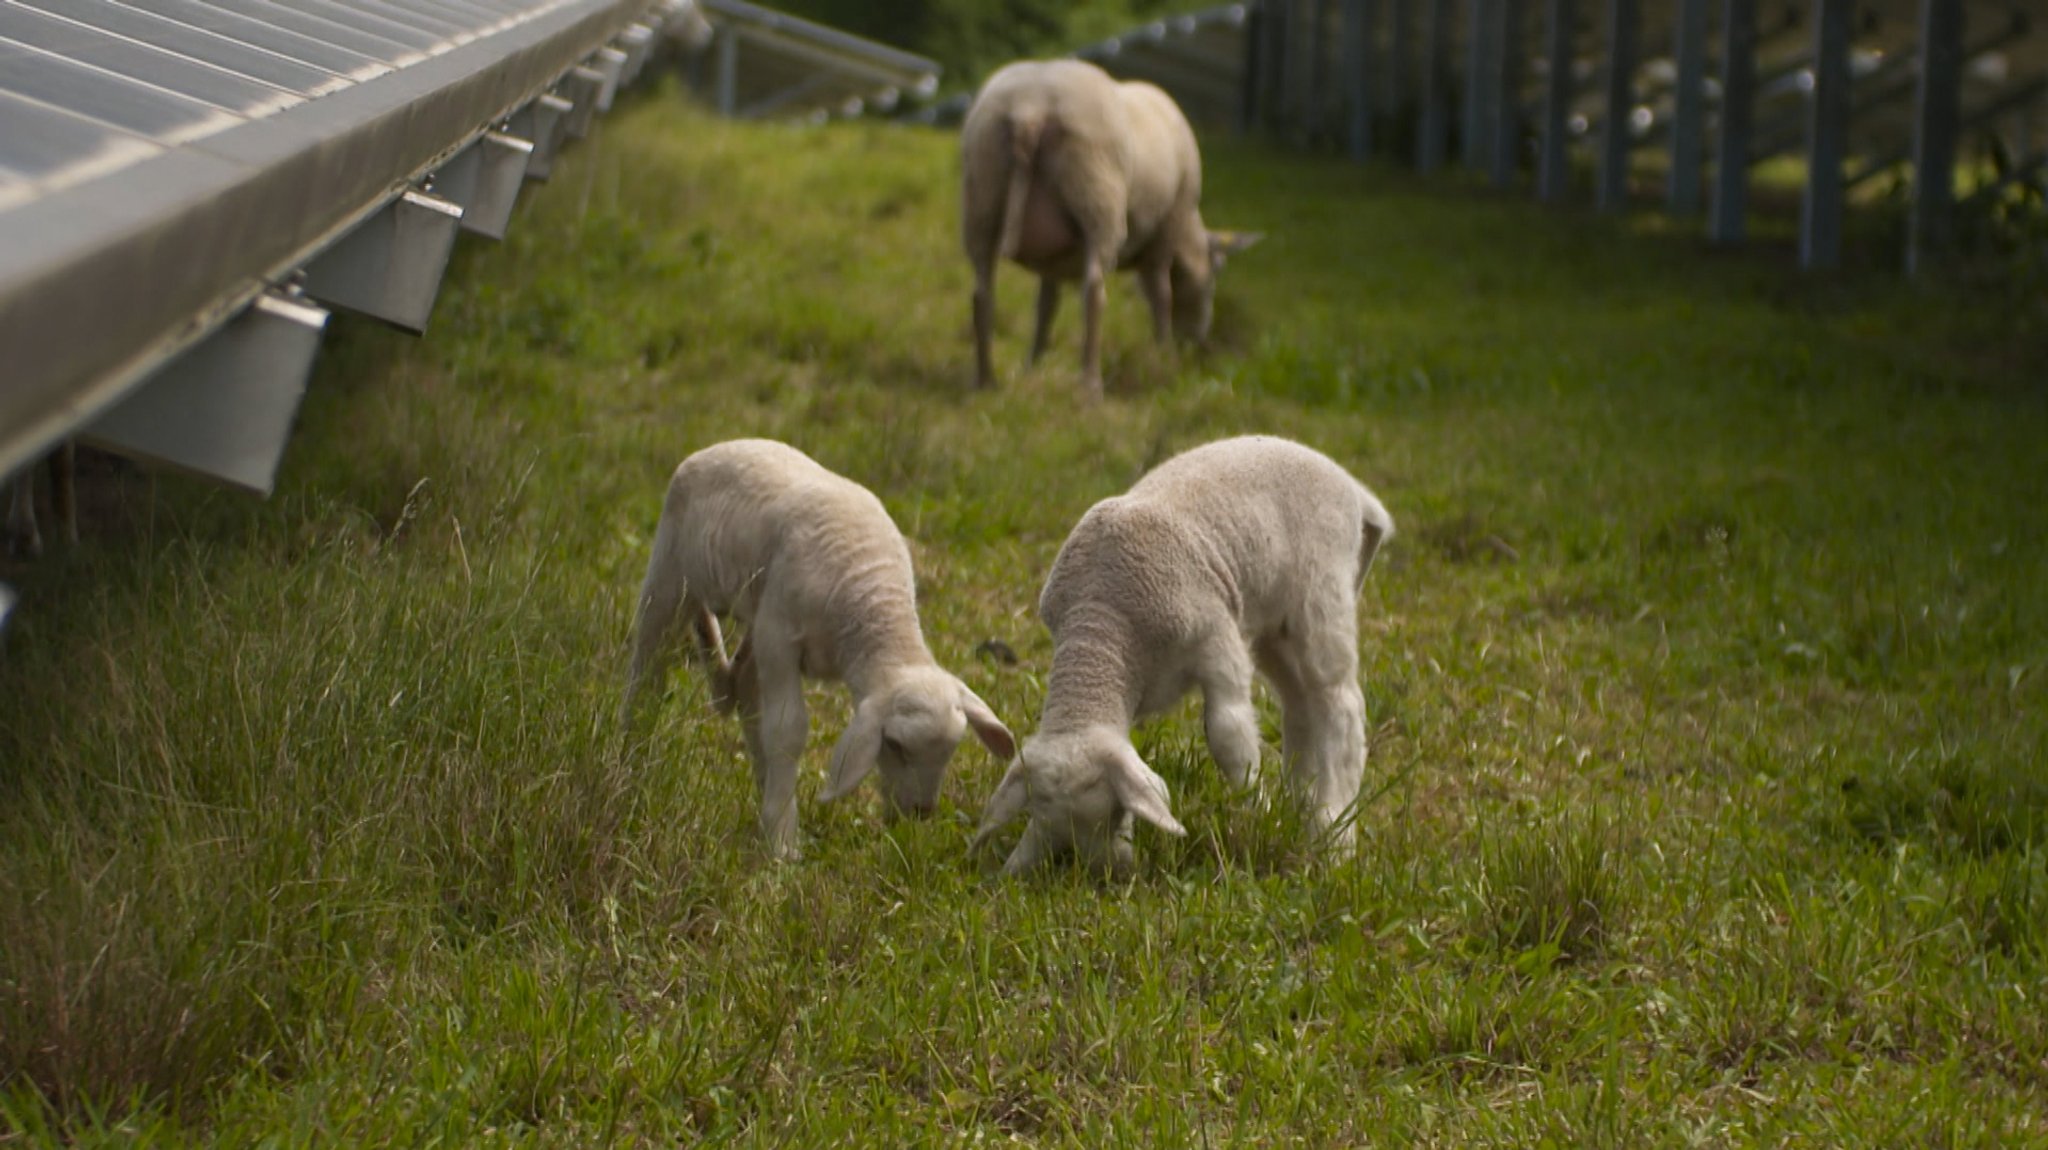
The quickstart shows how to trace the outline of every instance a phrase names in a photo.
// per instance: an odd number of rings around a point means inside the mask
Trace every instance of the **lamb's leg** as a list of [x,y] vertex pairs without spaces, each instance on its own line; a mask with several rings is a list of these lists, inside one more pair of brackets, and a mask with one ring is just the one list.
[[1354,838],[1349,819],[1362,782],[1366,753],[1363,695],[1355,679],[1313,687],[1285,711],[1284,727],[1287,746],[1300,748],[1299,753],[1290,750],[1291,766],[1290,781],[1318,833],[1329,835],[1332,849],[1347,852]]
[[976,257],[974,263],[973,321],[976,346],[976,387],[987,389],[995,386],[991,347],[994,316],[994,277],[995,269],[993,259]]
[[1349,820],[1362,782],[1366,756],[1364,700],[1358,677],[1355,622],[1348,609],[1340,613],[1322,612],[1310,626],[1298,626],[1287,639],[1270,641],[1260,647],[1260,662],[1282,700],[1283,758],[1288,766],[1289,786],[1317,833],[1327,835],[1332,850],[1347,852],[1354,837]]
[[1041,826],[1036,821],[1031,821],[1003,865],[1002,874],[1013,876],[1025,874],[1049,859],[1054,853]]
[[1257,785],[1261,744],[1257,716],[1252,699],[1253,669],[1251,657],[1235,633],[1210,645],[1202,656],[1197,680],[1204,697],[1204,732],[1213,758],[1230,782],[1239,788]]
[[798,663],[797,641],[772,627],[762,628],[758,619],[755,631],[749,635],[751,674],[744,676],[752,686],[736,689],[755,769],[760,825],[769,854],[778,860],[793,860],[799,853],[796,795],[799,762],[807,737],[807,715]]
[[1172,308],[1171,263],[1161,262],[1156,265],[1140,268],[1138,275],[1153,321],[1154,339],[1159,345],[1170,346],[1172,341]]
[[1035,328],[1029,363],[1035,365],[1048,346],[1059,299],[1059,284],[1052,276],[1041,277],[1037,304]]
[[1106,308],[1106,268],[1114,264],[1114,248],[1105,260],[1103,252],[1091,247],[1085,261],[1081,290],[1084,313],[1084,334],[1081,383],[1084,392],[1090,399],[1101,399],[1103,391],[1100,363],[1100,338],[1103,315]]

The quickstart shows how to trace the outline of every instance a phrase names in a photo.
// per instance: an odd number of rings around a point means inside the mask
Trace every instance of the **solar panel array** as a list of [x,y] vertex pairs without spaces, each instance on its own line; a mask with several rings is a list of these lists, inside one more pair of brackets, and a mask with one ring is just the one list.
[[112,171],[401,68],[559,6],[557,0],[153,0],[0,0],[0,208]]
[[743,0],[703,0],[703,9],[718,25],[716,48],[693,71],[696,91],[724,114],[744,118],[826,117],[892,110],[903,96],[925,97],[936,91],[940,70],[937,62]]
[[[637,21],[657,22],[665,10],[651,0],[0,0],[0,360],[9,370],[0,390],[0,479],[107,408],[195,339],[398,196],[446,158],[589,62]],[[588,104],[601,89],[581,83]]]

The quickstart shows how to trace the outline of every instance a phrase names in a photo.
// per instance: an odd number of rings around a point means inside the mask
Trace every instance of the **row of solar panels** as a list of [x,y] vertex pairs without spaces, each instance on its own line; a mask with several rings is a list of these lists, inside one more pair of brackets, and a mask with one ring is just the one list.
[[[100,416],[249,304],[349,237],[373,234],[424,204],[457,221],[465,204],[441,205],[421,196],[418,181],[518,113],[523,135],[502,135],[511,151],[540,156],[540,175],[569,112],[585,119],[653,49],[655,24],[682,10],[639,0],[12,0],[0,0],[0,359],[9,369],[0,397],[0,476]],[[403,252],[390,252],[386,277],[409,275]]]
[[[502,236],[523,181],[546,178],[562,141],[580,135],[665,42],[682,46],[695,74],[795,113],[934,88],[936,64],[734,0],[0,0],[0,413],[0,480],[25,477],[40,454],[69,437],[257,491],[269,490],[327,319],[326,307],[345,307],[414,331],[424,328],[457,232]],[[760,96],[763,81],[802,89]],[[0,619],[13,597],[0,586]]]
[[[937,65],[739,0],[704,0],[716,28],[690,0],[158,0],[0,0],[0,360],[9,366],[0,394],[0,478],[89,422],[252,298],[295,281],[312,297],[354,306],[354,298],[328,298],[340,271],[382,280],[438,278],[438,265],[408,270],[397,257],[426,231],[452,237],[456,224],[495,235],[510,201],[439,203],[458,191],[473,200],[495,188],[478,171],[519,174],[545,177],[557,134],[579,131],[648,55],[664,22],[701,50],[716,37],[727,90],[794,81],[804,89],[775,103],[794,111],[935,86]],[[332,254],[380,234],[403,242],[374,266]],[[371,309],[401,326],[421,327],[425,317]]]

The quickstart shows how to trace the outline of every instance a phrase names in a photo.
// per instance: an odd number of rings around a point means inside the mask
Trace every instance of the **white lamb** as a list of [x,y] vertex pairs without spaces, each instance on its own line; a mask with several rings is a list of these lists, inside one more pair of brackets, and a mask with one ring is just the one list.
[[[832,753],[824,801],[846,794],[877,768],[890,815],[931,813],[950,757],[969,727],[994,755],[1006,761],[1016,753],[1012,733],[970,688],[936,664],[918,625],[911,555],[902,536],[875,495],[786,445],[766,440],[737,440],[705,448],[681,462],[671,479],[642,591],[627,697],[663,677],[677,623],[687,621],[697,662],[710,673],[713,704],[720,713],[739,712],[758,790],[760,823],[771,855],[792,859],[798,848],[795,794],[798,763],[809,733],[801,679],[843,679],[854,694],[855,714]],[[727,614],[748,626],[734,657],[728,662],[717,620]]]
[[1375,495],[1329,458],[1292,441],[1264,436],[1224,440],[1185,452],[1153,470],[1126,494],[1096,503],[1066,539],[1043,588],[1038,609],[1055,642],[1042,720],[990,800],[974,844],[977,853],[996,831],[1027,810],[1030,822],[1003,869],[1013,875],[1070,850],[1094,870],[1128,869],[1133,814],[1176,836],[1186,832],[1170,811],[1167,784],[1139,758],[1128,736],[1135,720],[1171,707],[1192,688],[1203,691],[1207,744],[1223,772],[1239,786],[1255,782],[1261,746],[1251,691],[1255,666],[1278,692],[1283,711],[1283,750],[1291,787],[1315,828],[1342,850],[1352,839],[1348,815],[1362,782],[1366,748],[1356,622],[1357,595],[1378,548],[1393,534],[1393,522]]

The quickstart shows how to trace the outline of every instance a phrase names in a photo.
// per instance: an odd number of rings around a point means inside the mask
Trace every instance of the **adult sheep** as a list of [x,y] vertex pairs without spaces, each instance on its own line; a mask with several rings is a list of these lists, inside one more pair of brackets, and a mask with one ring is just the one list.
[[1258,237],[1208,232],[1200,216],[1201,162],[1193,131],[1171,98],[1150,83],[1117,81],[1093,64],[1076,60],[1012,62],[989,78],[966,115],[963,130],[963,240],[975,277],[973,309],[979,387],[994,386],[991,351],[996,263],[1008,258],[1041,277],[1031,358],[1034,364],[1047,345],[1061,282],[1080,281],[1084,313],[1082,387],[1093,398],[1101,395],[1100,330],[1109,270],[1134,269],[1151,311],[1156,340],[1167,343],[1176,328],[1194,340],[1206,340],[1212,315],[1215,275],[1227,256]]
[[1003,870],[1015,874],[1070,851],[1093,870],[1118,871],[1128,868],[1133,815],[1177,836],[1185,832],[1170,810],[1166,783],[1141,760],[1129,738],[1134,721],[1173,707],[1191,688],[1203,691],[1205,731],[1211,754],[1233,783],[1255,781],[1262,745],[1251,694],[1255,667],[1280,695],[1288,781],[1313,828],[1342,850],[1352,838],[1348,817],[1362,780],[1367,748],[1357,645],[1356,599],[1377,551],[1394,532],[1393,521],[1375,495],[1329,458],[1288,439],[1254,436],[1220,441],[1177,455],[1148,474],[1126,494],[1096,503],[1065,541],[1043,588],[1038,611],[1053,636],[1054,650],[1041,722],[989,801],[974,846],[977,852],[1001,826],[1028,812],[1029,823]]

